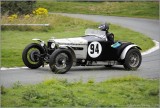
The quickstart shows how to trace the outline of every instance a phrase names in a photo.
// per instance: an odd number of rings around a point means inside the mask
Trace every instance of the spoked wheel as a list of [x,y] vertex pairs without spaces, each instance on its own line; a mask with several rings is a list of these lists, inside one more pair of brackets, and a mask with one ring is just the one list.
[[51,69],[54,73],[61,74],[63,74],[67,72],[67,70],[68,72],[71,67],[72,67],[73,61],[73,60],[71,52],[67,49],[58,49],[56,50],[52,53],[52,54],[50,58],[50,62],[49,65]]
[[125,58],[124,65],[125,69],[130,70],[135,70],[140,66],[142,59],[142,57],[140,51],[138,49],[134,48],[134,49],[129,50]]
[[43,63],[43,59],[42,61],[40,56],[41,56],[44,52],[43,48],[38,44],[37,43],[34,43],[30,44],[23,50],[22,57],[24,64],[28,67],[32,69],[34,69],[39,68]]

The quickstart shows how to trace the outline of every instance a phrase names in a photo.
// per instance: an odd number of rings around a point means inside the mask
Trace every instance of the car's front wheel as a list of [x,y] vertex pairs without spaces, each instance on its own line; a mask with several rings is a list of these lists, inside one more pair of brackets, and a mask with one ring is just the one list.
[[67,49],[58,49],[54,51],[51,56],[50,59],[49,65],[52,71],[57,74],[63,74],[70,70],[70,69],[72,66],[73,62],[73,58],[71,52]]
[[125,69],[130,70],[135,70],[140,66],[142,59],[142,57],[140,51],[136,48],[132,48],[134,49],[130,49],[127,53],[124,61],[124,65],[123,63]]

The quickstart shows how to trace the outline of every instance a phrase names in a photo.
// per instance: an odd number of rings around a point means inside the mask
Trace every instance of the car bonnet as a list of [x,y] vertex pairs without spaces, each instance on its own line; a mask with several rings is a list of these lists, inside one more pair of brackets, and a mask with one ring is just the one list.
[[80,45],[78,44],[83,45],[87,45],[88,41],[85,39],[81,37],[76,37],[78,38],[68,38],[58,39],[54,39],[54,40],[57,44],[61,44],[74,45],[72,44]]

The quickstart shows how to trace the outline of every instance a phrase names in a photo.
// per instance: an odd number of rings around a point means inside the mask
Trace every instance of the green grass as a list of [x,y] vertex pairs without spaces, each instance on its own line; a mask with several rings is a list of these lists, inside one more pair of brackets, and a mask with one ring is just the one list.
[[[51,37],[62,38],[67,38],[71,37],[84,36],[84,32],[86,28],[98,28],[96,27],[100,24],[94,22],[78,19],[71,18],[63,16],[57,15],[51,15],[45,18],[46,22],[46,23],[50,23],[51,26],[47,29],[30,27],[26,30],[26,28],[25,27],[3,28],[4,30],[1,31],[2,36],[1,37],[1,58],[1,66],[3,67],[7,67],[24,66],[21,56],[22,56],[22,52],[26,45],[33,42],[32,39],[33,38],[39,38],[45,41],[46,43]],[[128,41],[132,42],[138,45],[144,50],[141,51],[144,51],[154,46],[154,44],[151,39],[137,32],[132,31],[126,28],[123,28],[119,26],[113,25],[111,23],[110,28],[110,32],[113,32],[115,35],[115,40],[119,40]],[[39,21],[38,19],[37,21],[33,16],[33,21],[34,23],[39,23]],[[16,19],[14,23],[19,23],[18,21],[20,20]],[[4,17],[2,20],[2,23],[6,22],[5,21]],[[41,18],[40,21],[42,20]]]
[[67,80],[63,79],[53,79],[47,80],[41,83],[34,85],[23,86],[20,82],[15,83],[13,87],[11,88],[7,88],[1,87],[1,101],[2,107],[72,107],[126,107],[156,107],[158,108],[159,102],[159,93],[158,80],[149,80],[136,77],[132,76],[125,76],[127,77],[117,78],[101,82],[98,83],[93,80],[88,80],[88,82],[84,83],[82,81],[72,82],[68,82]]
[[56,12],[73,13],[90,14],[104,15],[111,16],[122,16],[133,17],[146,18],[159,19],[159,2],[123,2],[62,2],[44,1],[38,1],[37,6],[38,7],[44,7],[48,9],[50,13],[51,12]]

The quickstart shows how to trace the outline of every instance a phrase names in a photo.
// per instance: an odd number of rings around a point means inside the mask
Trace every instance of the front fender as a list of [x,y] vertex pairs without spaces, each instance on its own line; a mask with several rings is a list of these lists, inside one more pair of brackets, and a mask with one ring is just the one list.
[[38,41],[43,48],[45,46],[45,42],[39,39],[35,38],[31,40],[36,41]]
[[76,65],[76,55],[72,47],[64,45],[60,45],[59,48],[62,49],[67,49],[71,52],[73,59],[73,65]]
[[132,45],[128,45],[122,52],[120,56],[121,61],[122,60],[126,58],[125,57],[127,53],[130,49],[135,47],[139,49],[140,51],[141,49],[141,48],[134,44],[130,44]]

